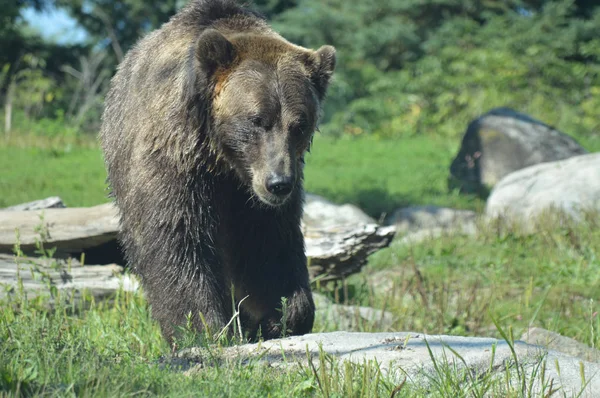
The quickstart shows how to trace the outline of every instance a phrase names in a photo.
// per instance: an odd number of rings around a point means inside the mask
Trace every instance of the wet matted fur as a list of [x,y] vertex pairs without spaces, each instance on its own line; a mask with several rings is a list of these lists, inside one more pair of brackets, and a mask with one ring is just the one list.
[[300,228],[303,196],[303,158],[310,145],[329,80],[335,67],[335,50],[329,45],[314,51],[293,45],[274,32],[261,17],[229,0],[200,0],[191,2],[161,28],[142,39],[126,56],[113,80],[106,100],[100,137],[113,196],[120,213],[122,242],[130,269],[140,277],[154,316],[158,321],[166,338],[175,337],[178,326],[184,326],[189,318],[195,329],[202,330],[201,313],[212,331],[219,331],[232,317],[232,293],[236,303],[248,296],[241,306],[242,327],[254,339],[259,331],[264,339],[279,337],[282,331],[281,298],[287,298],[287,333],[294,334],[310,333],[314,318],[314,305],[309,284],[303,238]]

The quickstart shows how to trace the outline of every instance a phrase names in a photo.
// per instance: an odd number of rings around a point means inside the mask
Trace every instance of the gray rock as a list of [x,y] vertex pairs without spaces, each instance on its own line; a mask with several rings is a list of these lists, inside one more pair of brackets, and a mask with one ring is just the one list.
[[54,208],[64,208],[66,207],[61,198],[57,196],[25,203],[7,207],[0,210],[3,211],[15,211],[36,210],[40,210]]
[[[384,374],[399,383],[403,380],[427,388],[435,376],[436,368],[447,364],[452,367],[451,373],[461,370],[471,372],[472,380],[489,374],[505,383],[508,367],[510,371],[508,379],[514,389],[519,387],[514,357],[508,344],[504,341],[491,338],[481,338],[450,336],[432,336],[415,333],[359,333],[336,332],[332,333],[313,334],[226,348],[222,351],[224,358],[252,358],[269,364],[274,367],[289,367],[308,362],[310,356],[312,363],[323,352],[341,361],[363,364],[374,359]],[[545,361],[544,380],[547,386],[552,382],[553,389],[558,389],[560,396],[570,396],[595,397],[600,389],[600,365],[522,342],[516,341],[514,347],[520,372],[525,375],[528,396],[540,396],[541,388],[540,363]],[[180,351],[169,362],[183,371],[203,364],[206,354],[203,349],[193,348]]]
[[372,224],[377,222],[357,207],[350,204],[338,205],[331,202],[324,198],[317,195],[307,193],[305,197],[304,213],[303,222],[306,227],[317,229],[326,229],[334,227],[347,226],[352,226],[364,224]]
[[393,243],[393,245],[406,245],[417,244],[422,242],[435,240],[443,236],[448,235],[460,234],[469,235],[474,235],[476,232],[476,228],[475,223],[471,225],[467,225],[460,229],[448,229],[439,227],[419,230],[412,232],[408,232],[400,238],[396,239]]
[[560,160],[587,153],[573,138],[537,120],[508,108],[496,108],[470,123],[463,139],[461,147],[450,168],[451,180],[454,185],[458,185],[463,191],[474,192],[484,192],[491,188],[505,176],[517,170],[540,163]]
[[566,337],[554,332],[549,331],[542,328],[532,327],[521,336],[521,340],[527,343],[542,346],[548,349],[554,350],[565,354],[584,359],[591,362],[600,362],[600,351],[590,347],[571,338]]
[[[391,267],[380,270],[370,270],[370,269],[363,271],[362,275],[367,286],[378,295],[384,297],[394,293],[399,294],[393,291],[397,287],[399,291],[405,281],[410,281],[414,274],[414,270],[406,267]],[[404,304],[406,299],[403,298],[401,302]],[[393,299],[398,299],[395,295]]]
[[525,223],[549,209],[557,209],[577,218],[581,211],[600,210],[600,153],[576,156],[566,160],[551,162],[529,167],[511,174],[500,181],[491,193],[486,204],[485,214],[489,217],[499,217]]
[[386,224],[395,226],[397,230],[397,238],[393,241],[392,245],[407,245],[416,244],[424,241],[437,239],[442,236],[447,235],[461,234],[466,235],[474,235],[478,232],[479,217],[476,212],[468,210],[462,210],[433,206],[413,206],[396,210],[391,216],[386,219]]
[[326,328],[330,330],[357,331],[364,330],[364,326],[371,327],[375,327],[379,330],[389,330],[393,322],[393,315],[389,312],[363,306],[354,306],[335,304],[325,296],[317,293],[313,293],[313,297],[316,305],[315,323],[317,326]]
[[435,206],[413,206],[404,208],[397,209],[391,216],[386,219],[386,225],[395,225],[398,232],[414,232],[422,230],[430,230],[438,228],[452,230],[473,230],[475,227],[475,223],[477,216],[474,211],[453,209]]

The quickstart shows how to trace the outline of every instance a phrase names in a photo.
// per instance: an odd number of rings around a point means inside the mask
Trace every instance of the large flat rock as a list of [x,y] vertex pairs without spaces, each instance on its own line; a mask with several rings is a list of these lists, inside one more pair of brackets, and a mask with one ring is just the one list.
[[500,181],[493,190],[486,204],[485,214],[490,217],[500,217],[526,222],[550,209],[559,210],[576,217],[583,211],[593,210],[600,211],[600,153],[593,153],[574,157],[564,160],[536,165],[511,173]]
[[351,226],[357,226],[367,224],[373,224],[377,222],[356,206],[351,204],[346,204],[338,205],[320,196],[314,194],[306,193],[303,211],[303,223],[306,228],[319,229],[324,229],[336,227]]
[[569,355],[584,359],[591,362],[600,362],[600,351],[575,340],[545,329],[536,327],[532,327],[522,334],[521,340],[530,344],[533,344],[541,346]]
[[[430,376],[435,373],[435,367],[448,364],[460,370],[470,371],[475,379],[490,373],[505,381],[508,367],[512,387],[519,387],[517,372],[532,380],[530,396],[540,396],[541,387],[540,364],[545,361],[544,379],[547,387],[551,381],[554,389],[558,389],[558,396],[575,396],[581,392],[580,397],[597,397],[600,390],[600,365],[519,341],[513,343],[519,366],[518,372],[510,346],[504,341],[491,338],[483,338],[448,336],[436,336],[405,332],[389,333],[364,333],[332,332],[334,333],[313,334],[227,348],[223,352],[223,356],[231,358],[251,358],[266,362],[275,367],[295,366],[299,361],[306,363],[309,357],[318,357],[321,351],[340,360],[360,364],[376,359],[383,373],[400,382],[405,378],[411,383],[426,385],[431,382]],[[193,369],[196,363],[201,365],[206,352],[201,348],[192,348],[177,353],[170,363],[185,370]]]

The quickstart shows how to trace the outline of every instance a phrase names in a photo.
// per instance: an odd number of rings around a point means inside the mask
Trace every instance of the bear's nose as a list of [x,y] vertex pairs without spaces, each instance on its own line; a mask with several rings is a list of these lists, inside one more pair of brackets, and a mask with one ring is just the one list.
[[286,176],[273,174],[266,180],[266,187],[269,192],[275,195],[280,196],[286,196],[290,194],[292,190],[293,186],[293,178],[290,176]]

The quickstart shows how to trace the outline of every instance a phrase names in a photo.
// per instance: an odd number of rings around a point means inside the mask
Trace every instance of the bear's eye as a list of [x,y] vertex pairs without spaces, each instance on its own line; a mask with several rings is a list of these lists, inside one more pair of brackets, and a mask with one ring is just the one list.
[[304,118],[302,118],[290,124],[289,129],[289,131],[293,134],[303,135],[307,132],[308,128],[307,129],[307,124]]
[[259,116],[252,116],[251,118],[250,116],[250,121],[254,127],[263,127],[264,125],[264,120]]
[[290,129],[291,133],[295,135],[302,135],[304,134],[304,130],[301,125],[292,125]]

